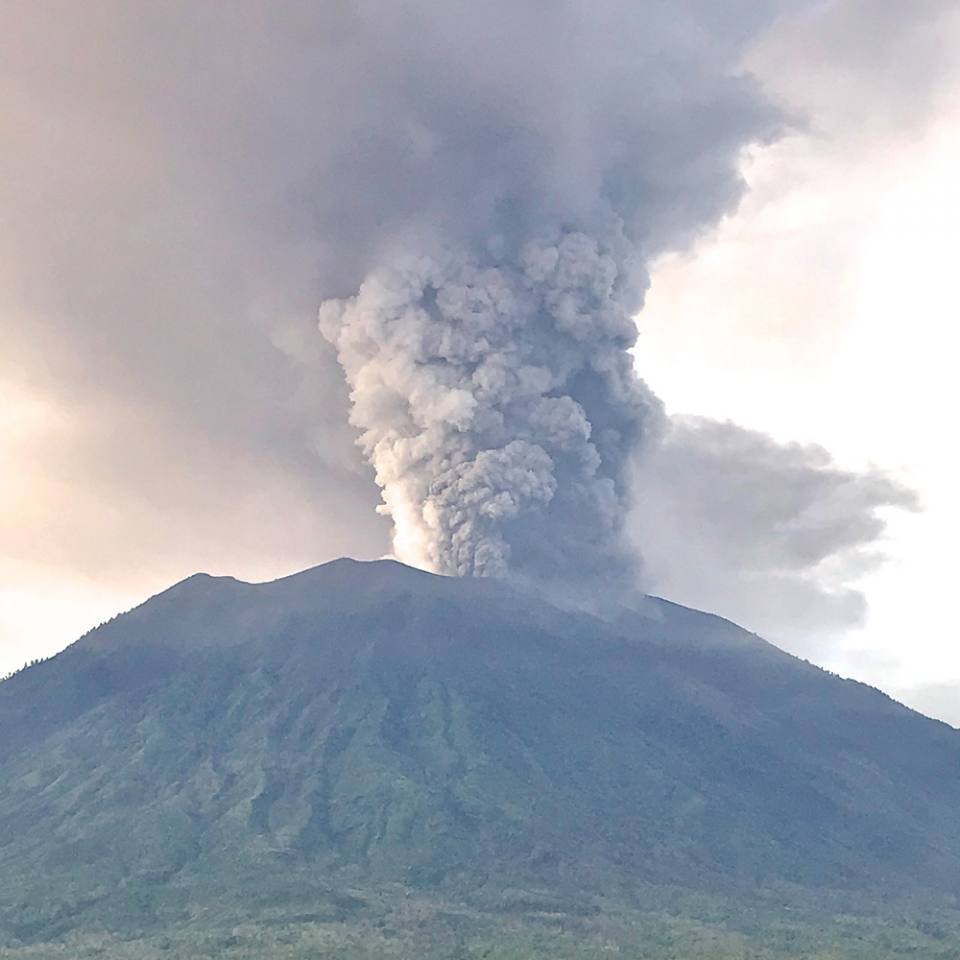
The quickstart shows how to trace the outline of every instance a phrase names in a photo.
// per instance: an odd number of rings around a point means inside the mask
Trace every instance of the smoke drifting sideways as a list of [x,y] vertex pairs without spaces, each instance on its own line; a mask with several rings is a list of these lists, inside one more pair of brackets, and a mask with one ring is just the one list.
[[920,510],[917,494],[876,470],[856,471],[842,469],[822,446],[778,443],[764,434],[727,422],[673,415],[656,441],[646,446],[633,464],[633,486],[637,503],[628,522],[629,533],[645,557],[644,588],[683,603],[701,607],[744,624],[796,653],[819,658],[835,648],[837,637],[864,622],[868,606],[857,582],[884,562],[883,540],[888,512]]
[[662,407],[633,371],[634,314],[641,308],[652,256],[684,244],[735,206],[744,188],[737,167],[744,146],[776,137],[784,119],[738,65],[745,48],[785,3],[738,3],[719,12],[714,2],[492,3],[467,7],[423,0],[389,13],[358,4],[342,6],[345,43],[336,81],[357,124],[340,133],[343,169],[368,226],[350,228],[352,244],[364,239],[373,255],[357,290],[322,303],[319,328],[336,349],[350,388],[352,419],[394,525],[394,553],[404,560],[452,575],[510,575],[544,582],[636,586],[637,570],[623,527],[631,503],[629,465],[639,446],[662,431]]

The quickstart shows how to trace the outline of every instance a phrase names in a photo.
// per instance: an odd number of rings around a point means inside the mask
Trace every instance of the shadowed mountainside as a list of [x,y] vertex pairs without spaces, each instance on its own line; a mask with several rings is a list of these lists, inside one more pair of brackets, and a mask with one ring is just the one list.
[[[861,915],[892,901],[906,918],[887,944],[921,945],[925,956],[951,956],[955,899],[960,890],[960,733],[902,707],[877,691],[800,662],[729,622],[657,599],[607,618],[568,612],[496,581],[443,579],[396,563],[341,560],[264,585],[197,574],[97,629],[59,655],[0,684],[0,940],[0,956],[42,956],[40,944],[105,932],[143,938],[157,931],[243,923],[377,931],[387,945],[369,956],[391,955],[389,931],[410,931],[409,904],[471,916],[479,926],[567,917],[562,934],[637,943],[628,918],[694,898],[679,916],[703,914],[696,928],[721,958],[728,933],[763,950],[807,936],[808,956],[861,956],[857,953],[819,953],[816,917]],[[799,918],[793,934],[737,928],[758,910]],[[699,940],[687,928],[661,935],[669,948]],[[840,948],[853,950],[865,931],[855,926]],[[243,956],[226,943],[209,955]]]

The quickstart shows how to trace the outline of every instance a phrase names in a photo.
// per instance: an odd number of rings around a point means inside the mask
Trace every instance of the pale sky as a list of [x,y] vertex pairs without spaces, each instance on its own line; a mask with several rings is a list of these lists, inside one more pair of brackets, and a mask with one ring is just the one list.
[[[370,473],[353,452],[339,370],[314,337],[310,247],[296,229],[274,234],[256,206],[256,178],[212,153],[202,161],[162,146],[172,138],[164,108],[144,120],[133,92],[103,106],[104,91],[126,63],[98,50],[98,23],[79,23],[51,38],[26,5],[10,5],[22,34],[3,91],[3,184],[0,188],[0,325],[6,345],[0,371],[0,673],[62,648],[90,627],[197,570],[262,580],[342,555],[375,557],[389,548]],[[797,127],[771,146],[750,148],[742,167],[751,190],[736,212],[686,250],[658,260],[639,326],[638,368],[672,412],[732,420],[780,441],[820,444],[848,470],[879,469],[917,492],[921,511],[892,510],[881,550],[888,560],[858,581],[869,605],[865,623],[825,628],[815,642],[786,619],[779,621],[746,584],[707,574],[677,579],[661,568],[663,594],[726,615],[829,668],[873,683],[925,710],[960,725],[960,646],[952,613],[953,545],[960,541],[960,471],[951,421],[959,402],[953,370],[960,305],[952,262],[960,245],[960,13],[953,4],[835,0],[777,26],[751,49],[746,65],[797,118]],[[248,215],[218,185],[233,177],[255,211]],[[83,58],[83,30],[89,38],[93,70]],[[84,318],[96,314],[104,322],[86,333]]]
[[751,153],[744,166],[751,190],[738,212],[688,254],[666,257],[659,266],[641,323],[645,373],[673,411],[703,413],[762,430],[781,440],[822,443],[847,467],[877,465],[919,492],[921,512],[893,515],[883,549],[890,561],[862,581],[870,608],[864,625],[848,631],[815,659],[832,669],[873,683],[960,724],[960,631],[953,616],[954,545],[960,540],[960,463],[953,420],[960,405],[960,391],[954,369],[959,341],[960,297],[954,266],[960,233],[960,9],[930,23],[911,51],[930,71],[925,82],[917,80],[918,65],[898,49],[895,23],[874,23],[874,52],[858,30],[843,41],[842,26],[858,22],[839,5],[776,31],[755,53],[752,64],[767,85],[787,97],[808,117],[808,130]]

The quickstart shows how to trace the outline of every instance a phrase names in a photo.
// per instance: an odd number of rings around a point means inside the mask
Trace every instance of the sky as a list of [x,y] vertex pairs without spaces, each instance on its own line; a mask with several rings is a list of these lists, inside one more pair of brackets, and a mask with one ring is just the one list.
[[[330,128],[302,117],[341,109],[333,93],[320,104],[309,58],[283,58],[259,40],[267,7],[246,1],[229,25],[214,23],[215,47],[134,5],[98,1],[87,6],[12,2],[1,12],[3,176],[0,185],[0,499],[0,672],[63,648],[83,631],[197,570],[263,580],[342,555],[377,557],[392,549],[372,470],[355,448],[343,372],[315,324],[323,297],[351,295],[363,270],[349,256],[383,215],[361,192],[315,176]],[[654,256],[634,354],[638,370],[674,416],[666,443],[637,466],[641,505],[630,521],[652,591],[730,617],[799,655],[881,687],[914,706],[960,725],[960,649],[950,603],[954,545],[960,540],[953,362],[960,303],[948,261],[958,248],[960,132],[960,13],[952,3],[836,0],[791,6],[771,27],[756,25],[738,57],[790,119],[779,137],[747,147],[737,161],[749,190],[726,213]],[[863,521],[862,528],[804,552],[811,530],[837,531],[839,517]],[[316,225],[345,222],[340,250]],[[366,104],[340,89],[359,126]]]
[[[868,603],[865,621],[826,641],[811,659],[879,686],[927,711],[960,725],[960,631],[952,614],[953,546],[960,536],[960,465],[952,422],[960,397],[954,372],[960,299],[950,264],[960,242],[960,60],[960,9],[903,7],[892,4],[830,4],[773,30],[750,54],[753,69],[803,114],[807,128],[749,156],[744,167],[751,190],[738,211],[687,253],[662,259],[640,324],[648,378],[673,410],[730,419],[778,438],[824,445],[846,467],[878,466],[918,493],[918,511],[896,511],[879,550],[889,559],[860,581]],[[723,606],[726,583],[691,585],[686,597],[709,595],[713,607]],[[730,599],[728,613],[737,620],[758,620],[750,600]],[[800,642],[772,618],[759,628],[790,647]]]

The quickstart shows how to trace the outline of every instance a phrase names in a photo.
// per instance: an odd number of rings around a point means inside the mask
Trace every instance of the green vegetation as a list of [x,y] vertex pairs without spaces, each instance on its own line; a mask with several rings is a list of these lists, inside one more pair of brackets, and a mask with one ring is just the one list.
[[605,904],[587,917],[582,910],[574,914],[525,908],[492,913],[427,897],[379,892],[371,903],[360,891],[353,891],[354,907],[336,907],[319,894],[311,912],[301,913],[279,907],[265,908],[249,916],[213,919],[198,917],[158,929],[68,933],[54,942],[35,942],[0,949],[0,960],[44,960],[55,957],[137,960],[183,957],[234,960],[306,960],[310,958],[429,960],[603,960],[613,957],[637,960],[866,960],[913,957],[928,960],[956,960],[960,928],[958,921],[890,920],[846,914],[790,916],[754,903],[716,899],[709,902],[664,889],[654,899],[664,902],[644,910],[626,910]]
[[389,563],[363,565],[340,562],[267,586],[195,577],[86,636],[68,651],[0,683],[0,957],[434,958],[637,958],[671,960],[957,958],[960,931],[960,734],[902,708],[874,690],[824,674],[722,620],[663,603],[613,621],[566,613],[495,584],[438,579]]

